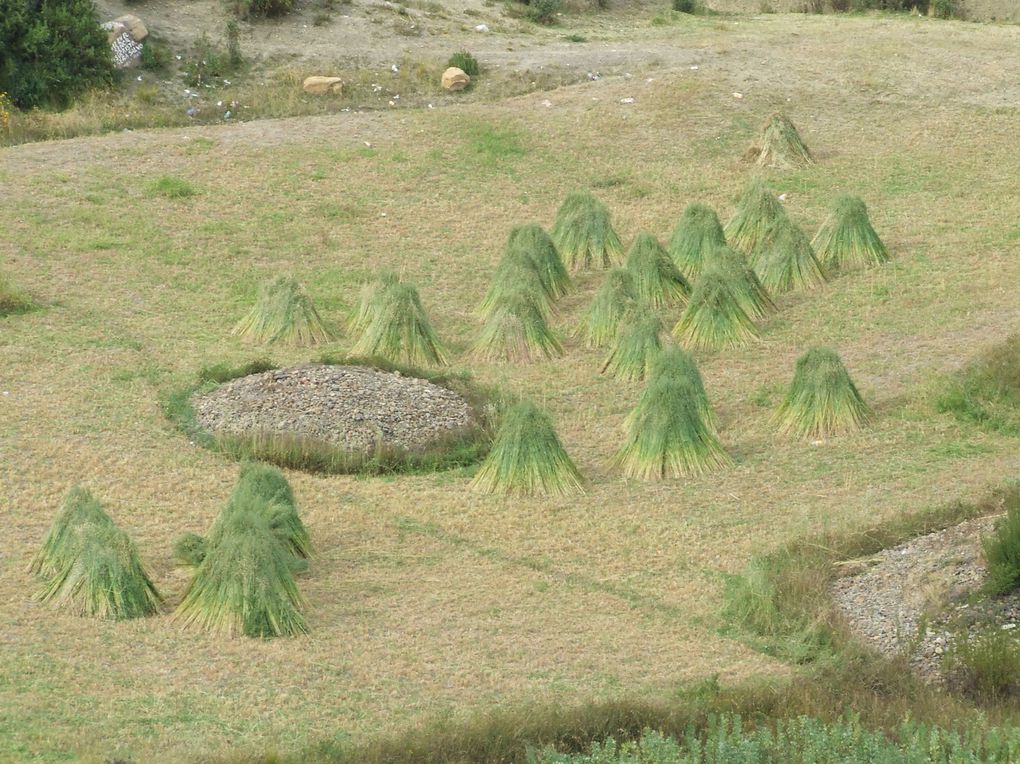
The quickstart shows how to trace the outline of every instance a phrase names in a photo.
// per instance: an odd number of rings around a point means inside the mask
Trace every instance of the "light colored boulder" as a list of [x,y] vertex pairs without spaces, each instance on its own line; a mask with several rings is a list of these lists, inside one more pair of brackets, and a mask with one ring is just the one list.
[[454,91],[460,91],[466,88],[470,84],[471,78],[462,69],[455,67],[450,67],[443,72],[442,79],[442,86],[445,90]]
[[124,25],[116,21],[110,21],[101,25],[104,30],[107,31],[108,38],[107,40],[109,45],[112,45],[116,39],[127,32],[127,27]]
[[135,42],[141,42],[149,35],[146,26],[140,18],[132,14],[126,14],[115,19],[113,23],[123,25],[127,30]]
[[304,92],[315,95],[336,94],[341,94],[344,87],[343,81],[338,77],[316,76],[309,76],[303,82],[303,88]]

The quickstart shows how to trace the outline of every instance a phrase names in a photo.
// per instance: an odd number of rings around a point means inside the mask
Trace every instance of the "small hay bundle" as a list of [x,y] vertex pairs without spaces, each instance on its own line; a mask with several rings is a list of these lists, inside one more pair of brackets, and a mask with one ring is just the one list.
[[712,257],[716,260],[712,267],[720,269],[729,275],[736,299],[745,312],[754,319],[759,319],[774,311],[776,307],[767,290],[741,253],[729,247],[717,247]]
[[574,192],[567,197],[558,211],[552,231],[552,239],[569,270],[573,271],[611,267],[622,260],[623,248],[619,238],[612,226],[608,208],[588,192]]
[[694,203],[687,206],[676,227],[671,240],[669,253],[677,267],[691,282],[695,281],[708,263],[712,252],[715,248],[726,244],[726,239],[719,219],[715,211],[706,205]]
[[447,361],[443,348],[429,321],[416,288],[410,284],[398,282],[378,291],[369,308],[370,318],[361,336],[351,350],[356,355],[375,356],[397,361],[402,360],[411,365],[445,365]]
[[477,309],[477,313],[483,318],[489,318],[495,310],[506,302],[510,295],[520,292],[526,293],[532,297],[544,316],[548,317],[553,311],[553,297],[543,282],[533,259],[522,249],[509,247],[501,260],[487,292]]
[[656,307],[684,302],[690,293],[690,286],[681,274],[667,252],[653,235],[641,232],[635,240],[628,254],[626,268],[633,276],[638,299]]
[[14,286],[4,274],[0,271],[0,317],[24,313],[31,311],[36,306],[33,301]]
[[116,620],[147,616],[158,611],[161,598],[143,567],[134,545],[129,536],[117,527],[90,493],[77,486],[69,492],[30,569],[43,579],[43,586],[36,595],[39,600],[66,607],[76,615]]
[[243,635],[262,638],[297,635],[308,631],[302,611],[303,602],[293,574],[297,562],[280,541],[266,520],[275,510],[265,507],[266,499],[253,496],[246,506],[237,508],[225,516],[214,542],[211,535],[207,550],[173,618],[187,626],[191,625],[228,636]]
[[775,420],[781,432],[793,433],[806,438],[818,438],[860,429],[870,419],[870,411],[857,390],[838,354],[831,349],[817,347],[809,350],[798,359],[792,383],[784,400],[776,412]]
[[565,451],[556,434],[550,417],[530,401],[524,400],[512,407],[506,414],[497,433],[491,450],[470,485],[473,489],[481,492],[523,496],[542,494],[565,495],[583,492],[583,478]]
[[713,425],[705,415],[704,390],[697,387],[690,374],[690,360],[670,350],[662,353],[657,359],[645,389],[637,405],[625,422],[628,433],[626,442],[614,459],[627,477],[654,480],[700,475],[733,463],[716,436]]
[[687,347],[711,350],[740,345],[760,335],[752,317],[741,306],[739,286],[734,283],[734,277],[728,270],[715,266],[704,272],[697,283],[687,306],[673,330],[673,336]]
[[[666,348],[654,358],[648,372],[649,378],[660,373],[667,373],[686,380],[691,386],[693,391],[695,400],[706,423],[714,429],[716,424],[716,415],[710,404],[701,374],[693,357],[682,348],[674,345]],[[635,411],[624,420],[624,428],[630,428]]]
[[887,249],[871,225],[866,205],[860,198],[844,195],[837,200],[829,217],[822,225],[811,243],[819,259],[826,267],[836,270],[880,264],[890,259]]
[[622,319],[638,300],[637,290],[633,274],[625,269],[617,267],[610,270],[605,279],[596,292],[576,331],[577,336],[583,336],[588,347],[594,348],[604,346],[616,337]]
[[257,343],[280,343],[295,346],[306,346],[331,340],[333,335],[323,322],[310,298],[299,283],[291,277],[280,275],[264,283],[261,287],[257,301],[248,314],[235,325],[232,334]]
[[492,361],[527,362],[537,359],[559,357],[563,352],[562,347],[549,327],[545,315],[541,297],[535,295],[533,289],[522,284],[518,284],[509,290],[492,310],[484,325],[474,346],[474,354],[478,359]]
[[513,227],[511,231],[507,247],[508,251],[519,250],[528,256],[533,262],[547,294],[553,299],[557,299],[567,293],[571,287],[571,279],[553,240],[538,223]]
[[603,365],[601,371],[624,380],[633,381],[644,379],[656,358],[662,351],[661,335],[663,328],[661,319],[653,310],[644,305],[635,305],[625,316],[619,328],[618,333]]
[[767,234],[768,229],[779,219],[787,216],[781,203],[767,188],[761,178],[754,178],[738,202],[735,213],[725,227],[725,236],[730,245],[753,259],[757,247]]
[[799,167],[812,164],[814,160],[793,123],[784,115],[777,112],[770,117],[763,131],[762,144],[757,153],[756,164],[765,167],[778,167],[782,168]]
[[399,283],[399,278],[393,270],[381,270],[374,279],[366,283],[362,286],[357,310],[351,318],[348,324],[348,329],[352,335],[360,335],[370,324],[373,316],[375,307],[380,300],[382,295],[385,291]]
[[778,220],[767,234],[766,239],[757,249],[756,270],[764,287],[775,293],[809,289],[825,283],[825,274],[813,251],[808,238],[801,228],[785,217]]

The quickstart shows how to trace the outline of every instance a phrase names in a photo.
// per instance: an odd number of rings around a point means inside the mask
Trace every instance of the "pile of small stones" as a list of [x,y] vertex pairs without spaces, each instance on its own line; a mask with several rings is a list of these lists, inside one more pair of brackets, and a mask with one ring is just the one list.
[[358,366],[304,365],[246,376],[220,385],[210,392],[196,393],[191,400],[199,426],[216,435],[290,436],[329,444],[357,454],[371,452],[379,448],[417,451],[471,426],[473,415],[468,402],[454,391],[419,378]]

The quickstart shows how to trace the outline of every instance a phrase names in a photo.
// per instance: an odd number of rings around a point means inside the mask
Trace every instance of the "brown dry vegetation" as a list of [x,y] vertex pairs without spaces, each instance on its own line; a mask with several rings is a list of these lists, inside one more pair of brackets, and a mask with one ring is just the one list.
[[[934,415],[927,399],[934,378],[1016,330],[1020,196],[1015,150],[1020,30],[901,18],[792,16],[718,20],[692,29],[655,31],[660,46],[679,46],[700,68],[665,68],[642,78],[614,78],[493,103],[126,134],[10,148],[0,152],[0,265],[44,310],[0,321],[0,513],[7,536],[0,563],[0,760],[126,757],[167,762],[236,750],[294,749],[333,736],[364,737],[430,716],[507,704],[611,697],[620,691],[661,699],[684,681],[719,673],[724,682],[788,669],[717,632],[721,573],[739,570],[752,554],[823,529],[853,528],[953,499],[979,496],[1020,468],[1016,441]],[[589,185],[609,205],[626,244],[640,229],[666,236],[689,201],[705,201],[727,217],[750,172],[739,158],[777,107],[791,116],[820,163],[804,171],[771,175],[795,220],[814,231],[836,194],[858,193],[895,259],[886,266],[843,276],[816,293],[783,297],[757,345],[698,358],[734,468],[691,481],[627,482],[606,465],[622,439],[621,423],[642,388],[598,376],[601,354],[568,341],[565,359],[526,366],[472,366],[479,380],[534,398],[553,414],[563,443],[591,483],[584,498],[513,500],[470,493],[468,472],[366,479],[289,474],[319,555],[300,584],[308,600],[309,636],[268,642],[224,639],[178,629],[165,615],[121,624],[85,621],[37,605],[25,570],[67,486],[83,481],[134,537],[162,592],[175,605],[187,581],[170,556],[177,535],[205,529],[230,491],[237,465],[188,443],[160,413],[159,398],[213,362],[237,365],[254,355],[228,334],[264,276],[286,269],[306,284],[325,317],[335,320],[357,300],[359,282],[375,269],[389,266],[418,284],[440,336],[462,355],[478,327],[473,314],[513,224],[550,221],[565,193]],[[775,437],[768,420],[803,348],[818,343],[838,348],[877,420],[859,434],[816,445]],[[598,280],[587,275],[555,321],[561,334],[574,324]],[[185,179],[198,193],[173,200],[148,191],[165,174]],[[301,351],[273,350],[277,363],[308,359]]]

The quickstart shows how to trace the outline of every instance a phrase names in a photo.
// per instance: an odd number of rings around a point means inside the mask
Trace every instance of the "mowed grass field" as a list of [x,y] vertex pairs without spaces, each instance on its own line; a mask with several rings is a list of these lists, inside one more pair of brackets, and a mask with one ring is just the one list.
[[[981,495],[1020,470],[1018,441],[960,425],[931,405],[942,376],[1020,327],[1020,161],[1017,157],[1020,29],[908,18],[771,16],[642,30],[655,44],[685,46],[697,54],[698,68],[652,71],[485,105],[356,114],[109,136],[9,148],[0,153],[0,267],[45,309],[0,320],[0,666],[0,759],[177,761],[244,751],[295,751],[322,740],[361,739],[428,719],[535,701],[573,702],[619,695],[665,697],[685,682],[718,674],[724,683],[792,670],[719,633],[723,575],[784,542],[821,529],[864,527],[906,511]],[[361,478],[288,473],[319,555],[300,581],[312,633],[298,639],[232,640],[181,630],[167,614],[122,624],[69,617],[34,602],[28,564],[68,487],[83,482],[134,537],[171,611],[188,581],[170,555],[179,534],[206,530],[236,480],[237,464],[189,443],[162,415],[159,400],[214,362],[236,365],[266,354],[278,363],[307,361],[319,352],[245,347],[229,334],[265,277],[286,269],[305,282],[325,317],[340,324],[364,280],[384,266],[415,282],[458,367],[470,369],[479,381],[534,398],[554,416],[563,442],[591,483],[581,498],[512,500],[469,493],[470,470],[428,475]],[[883,267],[843,275],[816,292],[782,297],[758,344],[697,357],[735,467],[697,479],[657,483],[627,482],[609,465],[641,386],[600,377],[601,355],[568,338],[565,358],[526,366],[477,365],[466,356],[479,324],[473,316],[513,224],[549,223],[566,193],[588,187],[609,205],[625,245],[645,229],[666,240],[686,204],[713,204],[725,221],[753,170],[739,159],[775,108],[789,114],[820,161],[813,168],[767,174],[794,219],[813,234],[834,196],[848,191],[864,198],[894,260]],[[815,445],[775,436],[769,420],[801,352],[815,343],[837,348],[877,416],[864,432]],[[585,273],[553,322],[566,338],[601,277]],[[157,190],[164,175],[184,180],[195,193],[171,199]]]

